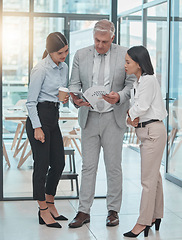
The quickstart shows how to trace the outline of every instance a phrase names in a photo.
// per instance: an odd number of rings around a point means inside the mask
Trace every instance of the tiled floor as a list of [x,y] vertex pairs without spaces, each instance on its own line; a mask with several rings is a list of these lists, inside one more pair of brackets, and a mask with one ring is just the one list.
[[[96,239],[101,240],[114,240],[129,239],[122,236],[124,232],[131,230],[136,221],[138,215],[141,191],[140,180],[140,158],[139,153],[125,146],[123,150],[123,198],[122,207],[119,215],[120,219],[120,224],[118,226],[110,228],[105,226],[105,221],[107,213],[105,199],[95,199],[91,211],[91,222],[78,229],[69,229],[68,224],[76,214],[78,204],[78,200],[56,200],[56,205],[62,215],[63,214],[69,218],[69,222],[60,222],[62,226],[62,229],[53,229],[49,228],[44,225],[39,225],[37,215],[37,203],[34,201],[12,201],[0,202],[0,240],[70,240],[92,240]],[[182,240],[182,189],[163,178],[164,187],[165,205],[165,214],[161,224],[160,232],[155,232],[154,227],[150,230],[148,240]],[[99,174],[97,184],[97,194],[102,193],[101,190],[106,183],[101,174]],[[136,239],[144,239],[143,233]],[[101,160],[100,168],[103,172],[103,164]],[[162,176],[163,174],[164,170],[162,165],[161,170]],[[11,184],[13,187],[13,180]]]

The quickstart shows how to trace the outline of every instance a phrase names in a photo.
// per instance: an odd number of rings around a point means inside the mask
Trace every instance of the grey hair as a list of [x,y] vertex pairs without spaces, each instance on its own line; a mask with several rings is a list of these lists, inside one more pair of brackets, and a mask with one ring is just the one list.
[[111,36],[111,38],[114,36],[115,32],[115,27],[113,23],[113,22],[110,21],[106,19],[103,19],[99,21],[95,24],[93,31],[93,35],[94,34],[98,31],[105,32],[110,32]]

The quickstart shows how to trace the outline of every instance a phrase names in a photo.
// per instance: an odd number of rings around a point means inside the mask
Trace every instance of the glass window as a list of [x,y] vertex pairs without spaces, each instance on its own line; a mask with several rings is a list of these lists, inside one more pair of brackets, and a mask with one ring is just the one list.
[[97,21],[87,21],[71,20],[70,23],[70,41],[69,45],[70,45],[69,57],[70,61],[69,60],[70,66],[70,73],[72,66],[73,58],[77,50],[91,45],[94,44],[93,37],[93,29],[96,22]]
[[142,43],[142,29],[141,14],[141,10],[140,12],[128,16],[123,18],[121,18],[120,33],[120,45],[130,48],[129,47],[136,45],[141,45]]
[[139,6],[142,5],[143,0],[126,0],[128,1],[122,0],[118,0],[118,14],[122,13],[123,12]]
[[28,18],[24,17],[4,17],[3,20],[3,63],[2,67],[3,73],[3,106],[7,105],[16,104],[16,102],[22,98],[26,98],[27,91],[28,77],[28,54],[29,50],[28,46],[29,40],[29,22]]
[[148,11],[148,16],[156,16],[163,17],[167,17],[167,3],[168,2],[164,3],[161,5],[161,4],[147,9]]
[[94,14],[110,14],[110,1],[108,0],[98,1],[100,0],[60,0],[56,1],[52,0],[35,0],[34,5],[35,12],[46,12],[67,13]]
[[167,77],[167,50],[166,52],[167,46],[167,37],[166,39],[167,33],[167,3],[164,3],[164,4],[153,7],[148,9],[147,33],[147,49],[149,50],[152,62],[156,76],[160,83],[162,92],[163,93],[163,97],[165,97],[166,89],[167,85],[166,81]]
[[33,66],[35,66],[42,58],[43,53],[44,53],[46,45],[46,37],[52,32],[60,32],[64,34],[64,19],[62,18],[53,18],[41,17],[37,17],[35,18],[34,19],[34,49]]
[[182,23],[181,19],[172,17],[179,17],[181,13],[182,5],[182,1],[172,0],[172,12],[171,31],[171,35],[170,40],[171,38],[170,52],[171,50],[170,59],[170,66],[169,97],[175,99],[169,102],[169,145],[168,158],[169,156],[168,163],[168,172],[176,178],[182,180],[182,167],[181,163],[182,147],[182,47],[181,49],[182,43]]
[[6,11],[22,12],[26,12],[29,11],[29,1],[27,0],[9,0],[7,1],[3,1],[3,10]]
[[173,17],[182,17],[182,0],[175,0],[177,1],[171,0],[172,2],[172,8],[171,13]]
[[[168,31],[167,28],[167,3],[164,3],[164,4],[153,7],[148,9],[147,31],[147,48],[150,54],[152,63],[154,68],[154,73],[156,76],[160,84],[163,98],[165,99],[167,90],[167,53],[166,49],[168,48],[167,46],[168,40],[166,36]],[[163,161],[164,163],[165,156],[164,154]]]
[[[9,116],[13,117],[20,116],[24,111],[23,115],[25,115],[25,102],[27,97],[28,83],[28,69],[29,37],[29,19],[26,17],[4,17],[3,20],[3,62],[2,66],[3,76],[3,84],[2,88],[3,92],[3,138],[6,149],[8,153],[8,157],[11,164],[11,173],[17,171],[17,158],[11,158],[15,155],[12,151],[12,140],[15,136],[16,130],[22,127],[21,121],[15,121],[4,119]],[[25,181],[21,174],[16,178],[10,174],[9,176],[10,171],[4,171],[3,180],[4,195],[5,197],[20,196],[22,191],[27,191],[27,187],[24,187]],[[22,182],[21,189],[17,190],[13,189],[12,181],[14,181],[15,185],[19,182]]]

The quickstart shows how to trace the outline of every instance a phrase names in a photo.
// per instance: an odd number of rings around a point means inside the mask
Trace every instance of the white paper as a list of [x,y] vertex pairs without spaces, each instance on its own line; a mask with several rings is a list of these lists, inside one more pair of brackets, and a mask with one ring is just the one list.
[[108,89],[104,86],[94,86],[89,88],[83,93],[80,91],[69,91],[72,92],[75,96],[76,94],[79,98],[83,98],[85,101],[89,102],[93,109],[94,107],[98,101],[99,101],[103,100],[102,95],[109,94],[109,93]]
[[94,86],[90,88],[85,91],[83,95],[91,105],[94,109],[94,107],[98,101],[102,100],[101,99],[103,100],[102,96],[109,93],[105,86]]

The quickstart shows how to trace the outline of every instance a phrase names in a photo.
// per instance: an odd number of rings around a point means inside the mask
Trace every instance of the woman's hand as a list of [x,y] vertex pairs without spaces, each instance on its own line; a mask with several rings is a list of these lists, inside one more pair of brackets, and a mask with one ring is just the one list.
[[69,100],[69,95],[66,95],[66,96],[63,102],[61,103],[63,104],[67,103]]
[[106,101],[111,104],[115,104],[115,103],[119,102],[120,98],[119,94],[117,92],[111,91],[110,93],[102,96],[102,98]]
[[83,101],[83,99],[79,99],[78,96],[77,96],[72,93],[70,93],[70,94],[72,98],[74,103],[78,106],[85,106],[90,107],[91,105],[87,102]]
[[135,118],[132,122],[130,117],[129,116],[127,119],[127,124],[133,126],[133,127],[137,127],[139,122],[139,117]]
[[45,141],[45,135],[42,129],[40,128],[35,128],[34,131],[34,138],[37,140],[41,141],[43,144]]

